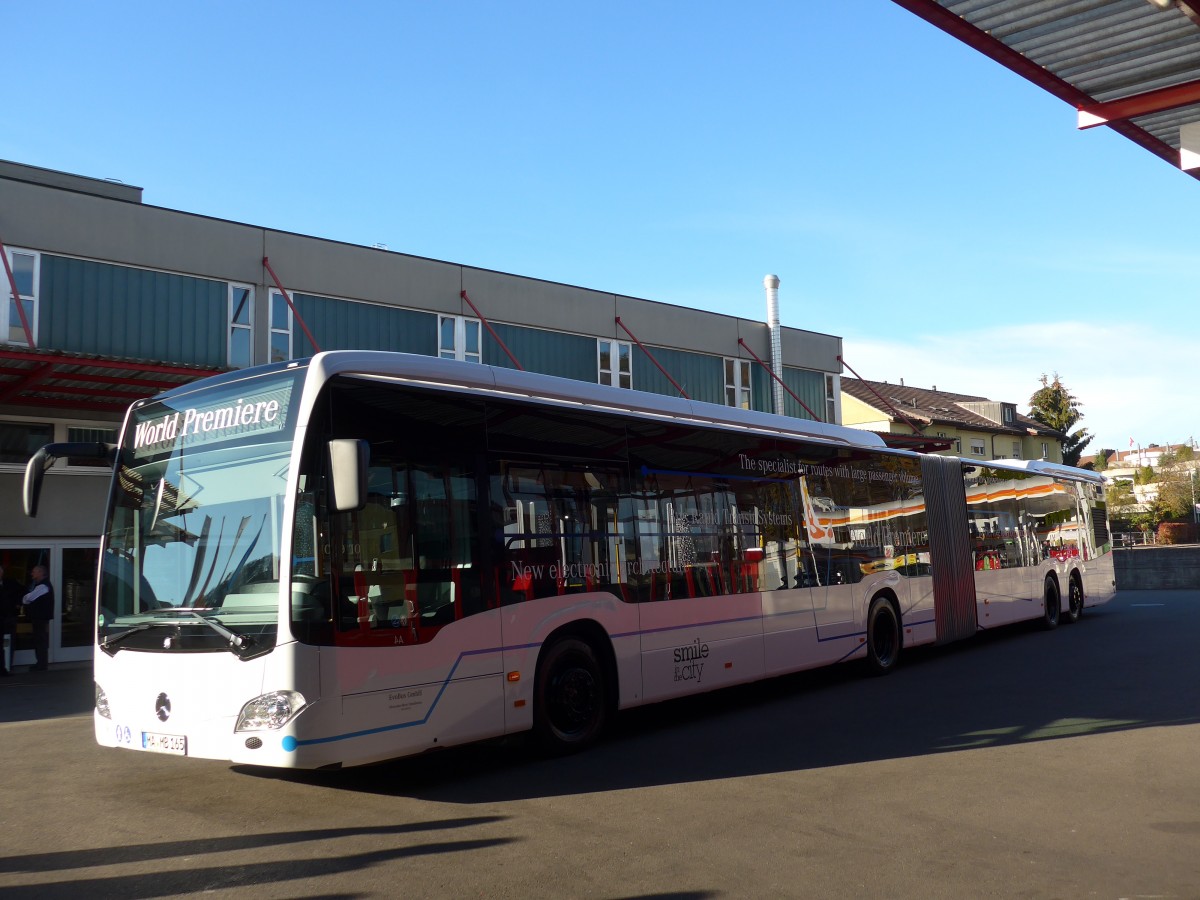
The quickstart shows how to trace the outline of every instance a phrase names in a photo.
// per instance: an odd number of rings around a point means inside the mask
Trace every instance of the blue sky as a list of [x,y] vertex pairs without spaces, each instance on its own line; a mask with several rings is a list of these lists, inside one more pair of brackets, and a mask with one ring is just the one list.
[[0,130],[0,158],[139,185],[147,203],[624,294],[759,319],[765,318],[762,277],[778,273],[783,324],[843,336],[846,360],[863,376],[1026,403],[1043,373],[1059,372],[1083,404],[1085,426],[1108,448],[1200,438],[1194,389],[1200,347],[1195,226],[1200,183],[1105,128],[1078,132],[1073,109],[886,0],[734,4],[710,2],[447,3],[29,3],[5,16],[8,127]]

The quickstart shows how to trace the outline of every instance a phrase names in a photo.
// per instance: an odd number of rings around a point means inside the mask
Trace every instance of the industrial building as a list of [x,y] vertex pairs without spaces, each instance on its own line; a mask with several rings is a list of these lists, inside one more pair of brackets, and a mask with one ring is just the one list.
[[[0,235],[5,263],[4,332],[0,355],[0,558],[6,577],[26,583],[33,564],[46,563],[60,604],[51,633],[51,663],[91,658],[98,543],[110,473],[92,461],[60,460],[48,475],[37,519],[23,517],[21,495],[24,464],[34,450],[51,441],[113,441],[129,403],[209,374],[336,349],[379,349],[456,358],[600,383],[830,422],[840,421],[841,338],[792,328],[770,329],[768,322],[723,315],[622,295],[251,225],[145,204],[139,187],[0,160]],[[15,663],[32,662],[27,623],[20,623]],[[765,279],[766,303],[777,303],[778,278]],[[746,295],[762,297],[753,283]]]

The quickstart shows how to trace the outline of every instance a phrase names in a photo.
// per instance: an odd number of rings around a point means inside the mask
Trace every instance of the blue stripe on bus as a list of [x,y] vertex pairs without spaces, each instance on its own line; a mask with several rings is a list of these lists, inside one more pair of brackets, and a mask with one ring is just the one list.
[[[316,745],[377,734],[425,724],[427,723],[459,665],[465,657],[500,652],[506,649],[524,649],[516,647],[510,648],[499,647],[461,652],[440,687],[424,718],[416,720],[338,735],[300,740],[291,737],[290,742],[286,737],[283,744],[284,751],[293,752],[298,746]],[[537,646],[537,644],[532,644],[525,647]]]
[[[506,646],[461,652],[452,666],[425,715],[422,719],[337,735],[300,740],[290,735],[283,738],[282,747],[286,752],[294,752],[298,747],[330,743],[388,732],[427,724],[459,665],[465,657],[509,651],[532,649],[541,646],[541,641],[520,645]],[[686,629],[739,623],[813,611],[809,610],[798,610],[785,613],[773,613],[766,616],[751,616],[732,619],[688,624],[613,634],[608,637],[613,640]],[[822,637],[817,625],[817,642],[821,643],[865,636],[865,631]],[[865,646],[865,642],[856,645],[841,657],[835,660],[835,664],[849,658]],[[935,620],[928,620],[917,624],[926,624]]]

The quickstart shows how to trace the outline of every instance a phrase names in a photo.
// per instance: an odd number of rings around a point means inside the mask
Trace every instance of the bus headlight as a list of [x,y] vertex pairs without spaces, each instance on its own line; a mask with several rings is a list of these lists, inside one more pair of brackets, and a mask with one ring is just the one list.
[[108,699],[105,692],[98,682],[94,682],[95,707],[98,713],[103,717],[111,719],[111,714]]
[[244,705],[238,718],[235,732],[254,731],[281,728],[305,706],[306,701],[301,693],[293,691],[275,691],[255,698]]

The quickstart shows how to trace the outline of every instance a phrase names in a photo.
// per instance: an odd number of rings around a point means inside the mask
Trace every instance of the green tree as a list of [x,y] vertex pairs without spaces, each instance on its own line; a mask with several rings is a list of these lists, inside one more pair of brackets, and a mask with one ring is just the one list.
[[1108,469],[1108,455],[1111,451],[1103,448],[1096,454],[1093,466],[1094,471],[1102,472]]
[[1130,517],[1132,524],[1139,530],[1145,532],[1154,532],[1165,517],[1164,511],[1157,500]]
[[1189,520],[1193,518],[1193,498],[1200,498],[1200,483],[1196,478],[1196,472],[1190,460],[1181,459],[1182,453],[1163,453],[1160,462],[1156,479],[1159,485],[1158,496],[1158,503],[1165,519]]
[[1042,387],[1030,397],[1030,417],[1042,424],[1062,433],[1067,436],[1063,444],[1063,463],[1073,466],[1077,465],[1084,449],[1093,438],[1084,427],[1071,432],[1072,427],[1085,415],[1080,411],[1080,403],[1062,382],[1058,373],[1054,373],[1052,381],[1042,374],[1041,381]]
[[1132,484],[1127,481],[1119,481],[1105,488],[1107,508],[1110,519],[1129,522],[1138,511],[1138,503],[1132,489]]

